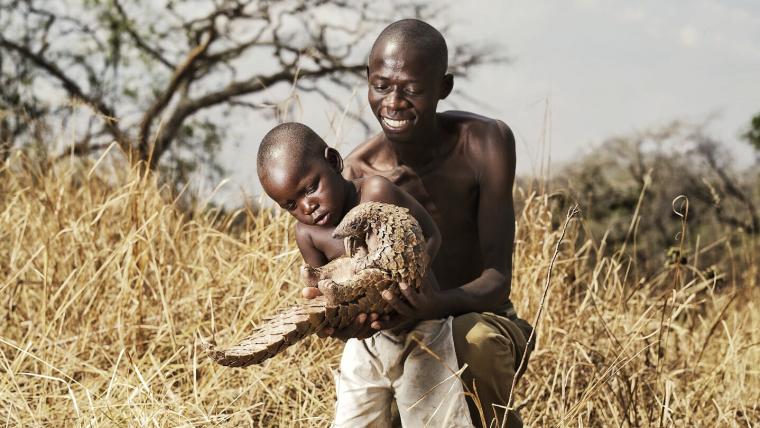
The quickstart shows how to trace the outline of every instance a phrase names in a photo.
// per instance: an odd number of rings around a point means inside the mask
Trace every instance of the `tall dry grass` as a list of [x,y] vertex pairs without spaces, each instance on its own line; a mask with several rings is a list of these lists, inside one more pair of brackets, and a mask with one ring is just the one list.
[[[338,365],[341,342],[312,338],[258,367],[231,369],[214,365],[200,353],[197,336],[215,333],[219,342],[228,343],[240,338],[265,315],[300,298],[296,267],[301,260],[291,234],[293,222],[286,214],[242,210],[232,214],[182,210],[152,176],[143,177],[134,169],[63,163],[42,165],[16,157],[0,171],[0,348],[0,423],[9,426],[197,426],[202,425],[327,426],[333,414],[334,393],[331,370]],[[582,223],[574,223],[556,264],[543,316],[539,324],[537,348],[515,395],[524,420],[531,426],[751,426],[760,422],[760,326],[757,243],[749,240],[746,251],[733,258],[736,285],[720,277],[705,278],[697,263],[670,266],[645,281],[636,277],[623,252],[577,237]],[[519,216],[514,268],[513,299],[524,318],[532,318],[543,290],[544,278],[559,232],[553,229],[546,196],[529,194]]]

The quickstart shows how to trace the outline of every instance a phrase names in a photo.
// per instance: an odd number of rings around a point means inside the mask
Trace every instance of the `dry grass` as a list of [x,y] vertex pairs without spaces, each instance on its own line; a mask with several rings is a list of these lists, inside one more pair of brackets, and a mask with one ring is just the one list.
[[[338,365],[340,342],[313,338],[260,366],[239,370],[215,366],[199,352],[197,336],[214,331],[222,344],[242,337],[261,317],[298,298],[297,268],[300,259],[291,234],[293,222],[285,214],[240,212],[226,217],[213,212],[183,214],[151,178],[141,178],[135,171],[77,166],[40,167],[18,158],[0,172],[0,314],[4,326],[0,335],[0,423],[9,426],[177,426],[186,425],[326,426],[332,418],[334,393],[331,370]],[[577,222],[554,268],[553,283],[538,330],[538,345],[515,397],[524,419],[530,426],[752,426],[760,421],[760,301],[757,242],[748,241],[745,251],[731,259],[737,284],[703,277],[693,266],[675,265],[646,280],[636,278],[624,256],[579,238]],[[513,298],[523,316],[530,319],[537,308],[548,265],[559,232],[552,229],[546,197],[531,195],[518,219]],[[230,232],[232,219],[244,219],[242,231]]]

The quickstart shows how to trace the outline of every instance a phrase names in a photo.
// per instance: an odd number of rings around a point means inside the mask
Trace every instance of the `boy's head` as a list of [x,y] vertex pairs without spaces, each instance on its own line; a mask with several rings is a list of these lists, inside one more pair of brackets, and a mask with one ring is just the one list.
[[351,184],[341,177],[342,158],[336,150],[331,148],[312,130],[303,124],[290,122],[278,125],[267,133],[260,144],[257,159],[257,172],[264,191],[277,203],[289,212],[301,223],[320,226],[336,226],[343,216]]
[[369,82],[368,99],[373,112],[380,123],[387,138],[393,141],[401,142],[412,141],[434,130],[436,109],[439,100],[446,98],[453,88],[453,76],[447,73],[448,55],[446,43],[441,33],[425,22],[414,19],[406,19],[393,23],[384,29],[373,44],[368,61],[367,74]]

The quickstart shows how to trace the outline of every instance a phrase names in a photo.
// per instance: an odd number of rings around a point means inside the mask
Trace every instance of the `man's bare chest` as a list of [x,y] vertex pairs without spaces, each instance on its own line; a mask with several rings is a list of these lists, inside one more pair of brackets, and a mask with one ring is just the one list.
[[400,167],[403,172],[392,174],[389,178],[419,201],[433,217],[442,233],[449,235],[472,232],[472,228],[476,226],[479,195],[479,187],[476,172],[462,159],[455,158],[431,168],[422,167],[415,170],[407,167]]
[[436,171],[420,177],[425,189],[429,195],[431,208],[430,210],[442,233],[449,235],[468,232],[476,226],[479,196],[479,190],[476,178],[467,171],[450,169],[446,171]]

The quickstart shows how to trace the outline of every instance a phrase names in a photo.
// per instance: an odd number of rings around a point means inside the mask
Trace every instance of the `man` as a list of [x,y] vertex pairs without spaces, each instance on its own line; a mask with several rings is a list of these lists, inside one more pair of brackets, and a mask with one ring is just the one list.
[[[448,97],[453,87],[453,76],[447,73],[447,48],[442,35],[430,25],[418,20],[402,20],[389,25],[377,38],[370,53],[367,71],[369,87],[368,96],[371,109],[384,131],[356,148],[346,159],[344,173],[347,178],[382,175],[410,193],[428,210],[440,229],[443,243],[433,264],[433,273],[420,291],[404,290],[405,301],[387,295],[389,301],[403,317],[424,320],[454,315],[453,336],[459,365],[469,365],[462,377],[466,388],[473,392],[473,379],[481,403],[486,426],[495,418],[503,419],[511,385],[526,347],[530,326],[517,317],[510,300],[512,246],[514,239],[514,213],[512,195],[515,167],[515,144],[512,132],[503,122],[464,112],[436,113],[438,101]],[[336,337],[367,337],[366,316],[360,314],[354,327],[338,332],[326,331]],[[380,319],[374,314],[369,320],[372,329],[386,329],[396,325],[397,319]],[[470,401],[471,418],[477,423],[482,421],[479,411]],[[522,426],[518,416],[510,411],[508,426]],[[316,289],[306,289],[303,296],[312,297],[317,294]]]

